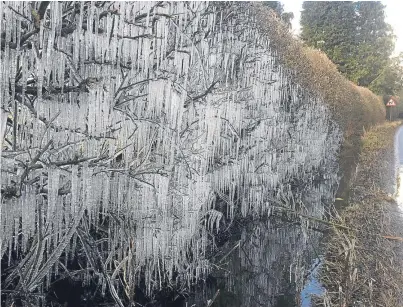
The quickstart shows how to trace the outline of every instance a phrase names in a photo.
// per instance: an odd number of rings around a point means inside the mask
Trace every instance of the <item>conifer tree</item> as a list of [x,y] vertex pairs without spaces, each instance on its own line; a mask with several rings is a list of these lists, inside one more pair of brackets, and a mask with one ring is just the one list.
[[301,16],[301,39],[308,45],[322,50],[338,67],[343,74],[358,85],[367,87],[381,95],[388,94],[394,94],[395,90],[391,93],[387,85],[381,82],[397,84],[399,80],[393,79],[383,77],[391,70],[395,70],[395,63],[397,59],[390,59],[394,46],[394,38],[391,26],[385,20],[385,6],[379,1],[364,2],[364,1],[321,2],[305,1],[303,5],[303,10]]

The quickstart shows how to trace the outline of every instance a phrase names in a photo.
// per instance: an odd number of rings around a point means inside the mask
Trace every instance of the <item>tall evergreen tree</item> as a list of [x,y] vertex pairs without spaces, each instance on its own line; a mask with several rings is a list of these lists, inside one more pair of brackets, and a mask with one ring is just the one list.
[[338,66],[339,70],[351,80],[359,85],[368,87],[380,94],[385,94],[386,86],[379,83],[387,78],[382,77],[390,69],[394,68],[394,62],[390,58],[394,48],[394,38],[391,26],[386,23],[383,3],[372,1],[368,2],[362,1],[354,2],[350,1],[334,2],[319,2],[305,1],[303,5],[303,10],[301,14],[301,38],[310,46],[321,49]]
[[354,35],[352,29],[355,26],[351,23],[354,19],[354,7],[352,2],[303,2],[303,11],[301,15],[301,22],[302,28],[301,37],[309,45],[324,51],[335,64],[337,64],[341,72],[349,74],[349,69],[348,64],[352,55],[351,47],[354,43]]

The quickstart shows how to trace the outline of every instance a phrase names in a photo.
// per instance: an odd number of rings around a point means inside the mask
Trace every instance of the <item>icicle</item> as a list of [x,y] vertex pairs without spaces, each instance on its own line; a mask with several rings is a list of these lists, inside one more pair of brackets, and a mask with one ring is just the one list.
[[76,218],[76,214],[78,213],[78,207],[77,209],[79,198],[79,190],[78,186],[79,182],[78,173],[78,165],[74,165],[72,166],[71,179],[71,220],[75,218]]
[[54,214],[62,210],[62,208],[57,208],[58,201],[57,200],[58,196],[59,184],[60,172],[58,168],[52,165],[48,168],[48,199],[47,212],[46,217],[47,223],[53,223],[53,225],[57,224],[57,219],[55,222],[54,218],[55,218]]
[[[19,82],[24,94],[32,73],[37,80],[38,100],[34,102],[38,115],[49,119],[60,111],[59,117],[48,127],[34,118],[28,108],[22,107],[18,114],[19,133],[18,138],[26,149],[43,148],[49,138],[54,141],[54,147],[42,156],[40,163],[91,160],[48,169],[48,184],[42,176],[38,185],[49,191],[47,201],[38,196],[37,207],[27,207],[33,192],[25,189],[17,206],[19,211],[4,214],[1,221],[5,226],[3,247],[16,248],[16,221],[22,219],[23,241],[35,232],[36,221],[30,217],[37,210],[44,210],[44,220],[57,232],[64,233],[78,216],[82,203],[86,209],[91,223],[98,224],[98,214],[109,221],[107,251],[114,251],[107,262],[108,270],[114,270],[114,260],[120,261],[128,255],[126,231],[133,240],[132,263],[126,269],[133,288],[144,275],[148,293],[159,287],[164,275],[174,279],[174,272],[188,267],[175,280],[190,284],[208,274],[210,268],[205,256],[211,243],[208,230],[218,231],[224,214],[231,219],[238,209],[233,202],[239,197],[241,214],[270,214],[273,208],[264,201],[267,196],[290,205],[303,200],[310,204],[309,214],[322,214],[323,210],[320,200],[330,189],[326,186],[316,188],[312,186],[311,170],[332,163],[337,155],[340,131],[329,132],[328,109],[318,107],[322,102],[309,96],[298,103],[299,89],[293,85],[282,68],[278,69],[277,55],[270,51],[268,39],[260,37],[248,21],[241,37],[234,36],[233,16],[224,24],[225,13],[211,4],[176,3],[151,10],[153,4],[133,2],[113,5],[121,15],[110,14],[100,19],[102,9],[93,4],[78,4],[80,10],[72,21],[78,28],[67,37],[60,36],[63,3],[50,3],[50,19],[40,27],[38,48],[44,53],[37,55],[35,48],[17,51],[21,58],[22,76]],[[272,265],[278,255],[275,249],[299,244],[296,232],[276,231],[270,228],[267,235],[263,229],[255,232],[248,256],[254,264],[265,263]],[[2,60],[11,64],[11,68],[1,67],[1,84],[2,106],[7,109],[15,82],[16,50],[10,50],[8,43],[20,40],[21,36],[8,27],[5,31],[5,48],[1,51]],[[100,85],[88,93],[83,90],[58,95],[51,105],[44,103],[45,95],[41,90],[49,86],[77,88],[79,82],[89,77],[104,78]],[[306,196],[296,195],[286,184],[292,177],[306,182]],[[0,4],[1,25],[14,12]],[[291,112],[284,112],[282,101],[287,94],[292,96]],[[74,236],[65,252],[74,256],[78,238]],[[265,279],[258,284],[275,295],[274,286]],[[216,198],[227,203],[227,211],[218,211]],[[127,102],[116,111],[115,94]],[[133,37],[152,34],[154,38],[120,39],[124,35]],[[122,231],[122,226],[110,214],[131,224]],[[333,175],[325,177],[330,187],[338,179]],[[26,14],[28,9],[12,3],[14,9]],[[1,208],[3,214],[14,203],[7,201]],[[70,190],[66,196],[59,196],[59,188]],[[208,94],[203,94],[216,78],[217,82]],[[53,50],[55,44],[72,56]],[[66,65],[70,73],[69,84],[65,83]],[[106,280],[100,280],[102,293],[106,291]],[[53,235],[48,253],[58,241]],[[202,40],[196,45],[191,44],[190,37]],[[113,156],[118,150],[123,150],[123,158]],[[244,254],[241,261],[243,266],[249,264]],[[298,112],[293,109],[296,103],[303,105]],[[246,63],[245,58],[256,57],[256,61]],[[259,248],[271,252],[261,256]],[[153,16],[157,13],[166,14],[174,17]],[[184,251],[192,252],[193,256],[190,260]],[[253,295],[253,285],[248,285],[248,291]],[[104,155],[110,157],[91,163]],[[13,21],[16,27],[20,27],[20,21]],[[84,277],[89,283],[90,274]]]
[[19,227],[20,221],[19,223],[19,218],[14,218],[14,233],[13,231],[14,238],[14,243],[13,241],[14,248],[16,252],[18,258],[19,248],[18,240],[19,238]]
[[77,31],[74,31],[74,41],[73,64],[75,69],[79,68],[78,64],[80,51],[80,46],[82,46],[80,43],[81,34],[82,30],[83,23],[84,9],[84,4],[82,1],[80,4],[80,10],[79,14],[77,27]]

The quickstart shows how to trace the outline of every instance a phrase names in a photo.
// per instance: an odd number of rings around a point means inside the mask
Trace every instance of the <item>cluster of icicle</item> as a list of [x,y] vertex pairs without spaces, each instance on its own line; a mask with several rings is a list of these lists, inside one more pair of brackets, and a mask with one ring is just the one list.
[[[337,181],[334,163],[340,140],[340,132],[330,118],[329,112],[319,99],[311,96],[290,80],[270,46],[270,38],[259,34],[247,9],[237,4],[221,5],[204,2],[119,2],[102,6],[95,2],[80,2],[71,7],[71,2],[51,2],[37,34],[31,38],[32,48],[20,47],[21,36],[35,26],[23,17],[33,18],[30,2],[10,2],[0,5],[2,43],[1,89],[2,113],[17,121],[17,132],[10,125],[4,132],[1,173],[2,189],[15,185],[18,196],[1,198],[1,253],[10,253],[19,246],[24,253],[39,230],[48,242],[44,258],[59,248],[65,252],[67,262],[77,243],[77,233],[71,230],[84,218],[108,239],[98,246],[108,272],[123,272],[129,288],[133,288],[143,275],[149,292],[169,282],[191,283],[207,274],[210,268],[206,253],[224,218],[232,219],[237,209],[242,215],[270,213],[272,206],[282,202],[291,208],[305,197],[304,192],[314,189],[315,172],[322,169],[331,185]],[[323,208],[320,198],[330,191],[317,192],[318,198],[305,204],[306,214],[321,216]],[[295,194],[289,184],[295,178],[306,187]],[[53,265],[42,273],[45,280],[58,272],[58,265]],[[226,200],[226,211],[216,208],[217,199]],[[38,92],[35,101],[28,90],[33,85]],[[279,232],[279,240],[288,240],[289,234]],[[70,34],[65,31],[66,24],[76,26]],[[21,93],[18,107],[14,108],[16,94]],[[34,289],[36,285],[33,280],[28,289]]]

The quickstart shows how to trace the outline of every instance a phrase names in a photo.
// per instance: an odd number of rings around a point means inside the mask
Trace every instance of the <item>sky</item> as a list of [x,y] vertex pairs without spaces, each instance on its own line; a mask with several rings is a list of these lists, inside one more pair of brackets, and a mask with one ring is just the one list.
[[[403,1],[399,0],[385,0],[381,1],[385,6],[386,21],[393,27],[394,33],[397,37],[394,55],[397,55],[401,52],[403,52]],[[299,23],[302,7],[303,0],[283,0],[281,1],[284,5],[285,12],[294,12],[293,29],[294,33],[297,34],[299,33]]]

